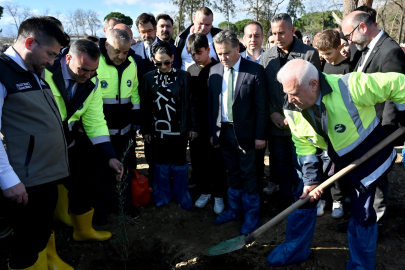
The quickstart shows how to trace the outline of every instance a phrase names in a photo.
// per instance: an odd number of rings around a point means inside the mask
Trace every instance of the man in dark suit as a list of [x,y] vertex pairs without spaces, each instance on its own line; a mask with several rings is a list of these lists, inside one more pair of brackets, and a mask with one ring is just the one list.
[[257,64],[240,57],[237,35],[228,29],[217,34],[214,38],[215,49],[221,62],[211,68],[208,82],[209,90],[208,108],[209,118],[209,128],[211,144],[215,147],[220,146],[225,163],[229,173],[231,187],[228,190],[228,209],[215,219],[215,224],[221,224],[244,217],[244,221],[240,233],[246,235],[252,232],[260,226],[260,197],[258,193],[255,159],[255,149],[261,149],[265,147],[266,127],[266,120],[268,113],[268,96],[265,83],[263,67]]
[[[157,24],[155,18],[152,14],[143,13],[136,19],[136,24],[139,33],[141,37],[142,41],[136,44],[131,47],[137,55],[141,56],[142,62],[136,59],[136,64],[144,66],[146,73],[152,70],[155,70],[156,68],[154,65],[150,52],[152,45],[156,42],[160,40],[156,34],[157,30],[156,28]],[[170,43],[171,48],[174,56],[173,66],[176,68],[180,68],[179,60],[178,59],[176,47]]]
[[270,163],[275,163],[276,173],[276,180],[282,196],[275,211],[271,213],[274,216],[292,204],[292,186],[294,182],[299,182],[298,176],[294,166],[299,169],[290,131],[282,109],[285,101],[285,94],[282,86],[276,79],[278,71],[289,61],[295,59],[302,59],[311,62],[318,69],[320,69],[320,62],[318,52],[313,48],[304,44],[293,36],[295,29],[292,24],[289,14],[281,13],[276,15],[272,18],[271,25],[272,33],[277,46],[272,47],[263,54],[259,63],[265,68],[265,76],[270,94],[270,109],[269,114],[271,122],[269,125],[269,135]]
[[[373,22],[371,14],[360,11],[354,11],[347,16],[342,23],[342,30],[349,41],[349,43],[353,43],[362,54],[360,59],[356,66],[355,71],[368,73],[383,72],[381,73],[390,72],[405,73],[405,55],[398,43],[382,30],[379,30]],[[388,135],[395,131],[398,127],[398,121],[397,110],[394,104],[390,99],[385,102],[375,105],[377,116],[381,119],[381,123]],[[385,214],[388,196],[388,180],[386,176],[384,180],[379,182],[374,203],[374,208],[376,208],[378,222],[381,226]],[[403,145],[405,139],[400,136],[400,140],[395,142],[395,145]]]

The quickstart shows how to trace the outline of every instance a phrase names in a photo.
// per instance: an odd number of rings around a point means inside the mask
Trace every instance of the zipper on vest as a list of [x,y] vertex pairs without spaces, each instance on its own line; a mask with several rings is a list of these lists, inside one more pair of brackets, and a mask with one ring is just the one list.
[[24,166],[25,166],[26,173],[26,177],[29,177],[28,168],[29,164],[31,160],[35,143],[35,137],[34,135],[30,135],[30,139],[28,148],[26,157]]

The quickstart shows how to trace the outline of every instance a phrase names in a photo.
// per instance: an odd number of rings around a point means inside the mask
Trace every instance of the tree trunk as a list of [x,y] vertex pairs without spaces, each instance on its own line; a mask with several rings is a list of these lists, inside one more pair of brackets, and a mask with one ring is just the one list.
[[398,40],[397,42],[400,43],[402,34],[402,30],[404,21],[404,9],[402,9],[402,13],[401,16],[399,29]]
[[343,17],[344,17],[350,13],[356,8],[360,6],[366,5],[367,6],[372,7],[373,1],[374,0],[343,0]]

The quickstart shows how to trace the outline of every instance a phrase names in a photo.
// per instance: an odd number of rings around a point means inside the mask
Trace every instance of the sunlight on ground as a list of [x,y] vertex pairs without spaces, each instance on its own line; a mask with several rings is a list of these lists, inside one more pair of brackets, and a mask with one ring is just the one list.
[[181,262],[176,264],[175,268],[179,268],[187,265],[192,265],[197,263],[198,257],[194,257],[196,258],[191,259],[186,262]]

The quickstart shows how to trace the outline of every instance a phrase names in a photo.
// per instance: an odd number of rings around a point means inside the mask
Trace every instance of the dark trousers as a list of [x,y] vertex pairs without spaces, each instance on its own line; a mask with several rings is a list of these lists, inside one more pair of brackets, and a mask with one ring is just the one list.
[[11,257],[9,263],[10,268],[15,269],[23,269],[31,266],[37,261],[39,252],[45,249],[52,231],[53,216],[58,196],[57,184],[52,182],[32,187],[26,187],[28,198],[28,202],[25,206],[21,203],[12,202],[11,200],[5,199],[1,194],[2,203],[5,203],[6,214],[10,221],[14,232],[12,239],[11,250]]
[[147,162],[149,166],[148,170],[149,182],[148,180],[149,187],[153,187],[154,176],[155,164],[153,149],[151,144],[144,142],[144,151],[146,162]]
[[188,139],[187,135],[163,135],[162,138],[159,132],[159,135],[154,135],[152,138],[151,144],[153,156],[153,160],[154,160],[156,164],[171,164],[177,166],[184,166],[187,162],[186,158]]
[[74,146],[73,146],[68,149],[68,153],[70,170],[70,176],[63,180],[64,186],[68,189],[69,207],[70,212],[76,215],[80,215],[88,212],[91,210],[92,178],[92,166],[89,166],[91,149],[92,145],[89,143],[85,143],[85,141],[77,140]]
[[332,200],[336,201],[340,201],[342,203],[344,202],[345,198],[350,196],[350,185],[348,181],[344,179],[339,179],[332,184],[330,189],[331,193]]
[[[95,197],[94,202],[95,211],[100,212],[112,210],[115,211],[118,209],[119,205],[117,189],[116,172],[109,167],[108,162],[97,157],[95,157],[95,164],[96,162],[94,177],[94,193]],[[121,136],[117,135],[111,136],[111,141],[118,160],[121,160],[125,152],[126,152],[124,163],[124,175],[127,170],[128,172],[127,177],[121,180],[122,186],[126,186],[122,195],[124,198],[124,208],[132,207],[131,183],[133,175],[132,169],[136,169],[135,152],[135,144],[127,151],[132,135],[130,131],[126,134]]]
[[196,181],[197,187],[201,194],[211,194],[215,197],[224,198],[226,194],[227,187],[226,178],[226,168],[222,156],[220,148],[214,148],[211,144],[208,135],[200,134],[197,138],[190,142],[190,153],[192,168],[193,169],[192,176]]
[[292,185],[295,183],[299,183],[300,180],[296,170],[299,168],[298,162],[296,156],[291,136],[272,136],[269,142],[269,147],[270,151],[271,161],[274,161],[275,175],[276,181],[273,176],[271,180],[277,184],[279,184],[279,190],[283,196],[292,196]]
[[257,182],[259,195],[262,196],[263,190],[263,182],[265,165],[264,161],[266,148],[267,147],[267,143],[265,147],[263,149],[255,150],[256,152],[256,159],[255,157],[256,164]]
[[230,184],[233,189],[244,189],[244,191],[250,195],[258,194],[258,189],[256,171],[256,149],[243,150],[239,147],[233,127],[223,126],[221,129],[221,134],[219,140],[221,150],[225,164],[229,174],[230,180]]

